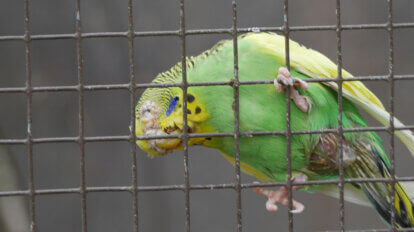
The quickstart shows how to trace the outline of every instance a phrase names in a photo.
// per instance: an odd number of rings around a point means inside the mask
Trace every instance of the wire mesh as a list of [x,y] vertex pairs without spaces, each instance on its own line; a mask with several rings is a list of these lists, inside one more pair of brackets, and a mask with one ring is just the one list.
[[26,83],[27,105],[27,138],[28,158],[29,180],[29,199],[30,227],[31,231],[35,231],[36,227],[35,220],[35,192],[33,168],[33,149],[32,134],[31,130],[32,126],[32,93],[31,89],[32,87],[31,66],[30,33],[30,24],[29,1],[25,0],[24,3],[24,29],[25,33],[24,37],[25,47],[25,54],[26,66],[25,64],[26,72]]
[[[233,189],[237,192],[236,203],[237,232],[241,232],[243,228],[242,217],[242,190],[246,188],[261,187],[288,187],[289,193],[288,230],[294,232],[294,224],[293,215],[290,211],[292,207],[292,188],[296,186],[336,184],[340,190],[339,205],[339,223],[340,231],[345,231],[344,184],[351,183],[383,182],[391,184],[391,230],[372,230],[376,231],[410,231],[406,229],[396,229],[394,202],[395,183],[399,181],[414,181],[414,177],[407,177],[399,178],[395,176],[394,134],[396,130],[413,130],[414,126],[398,127],[394,125],[394,107],[395,81],[404,80],[414,80],[414,75],[394,75],[394,49],[393,34],[394,30],[406,28],[414,28],[414,23],[393,23],[392,0],[388,0],[388,22],[383,24],[365,24],[345,25],[341,24],[341,0],[336,0],[336,25],[316,26],[289,26],[289,15],[288,0],[284,0],[283,17],[283,25],[279,27],[238,28],[237,23],[237,0],[232,0],[232,9],[233,27],[227,28],[186,30],[185,18],[185,0],[179,0],[180,24],[179,29],[171,31],[152,31],[138,32],[134,30],[133,0],[128,0],[128,32],[106,32],[86,33],[82,32],[80,0],[76,0],[76,32],[71,34],[47,34],[31,35],[30,30],[30,21],[29,0],[24,0],[24,35],[12,36],[0,36],[0,41],[21,41],[25,42],[26,76],[26,87],[0,88],[0,93],[25,93],[27,98],[27,137],[23,139],[0,139],[0,144],[8,145],[17,144],[26,144],[28,151],[29,184],[27,190],[11,191],[0,191],[0,196],[29,196],[30,224],[30,231],[37,231],[35,216],[35,198],[40,195],[61,194],[79,194],[81,198],[82,231],[87,232],[87,194],[94,192],[129,192],[133,195],[132,212],[134,220],[134,231],[139,231],[139,225],[138,196],[139,192],[158,191],[184,191],[185,231],[191,231],[190,196],[190,191],[209,189]],[[289,88],[286,94],[286,131],[239,132],[239,86],[244,85],[273,84],[273,81],[240,81],[238,74],[238,48],[237,36],[242,32],[280,32],[285,36],[286,66],[290,68],[289,41],[290,32],[301,31],[335,31],[337,42],[337,51],[338,77],[333,79],[312,79],[307,82],[336,82],[338,86],[338,129],[331,129],[304,131],[292,131],[290,123],[290,107]],[[181,87],[183,94],[183,109],[187,109],[187,88],[193,86],[226,86],[233,87],[234,107],[234,131],[230,133],[188,133],[187,111],[183,110],[183,132],[179,135],[153,136],[135,136],[135,105],[137,89],[156,88]],[[291,136],[299,134],[320,134],[322,133],[337,133],[339,137],[339,178],[335,180],[308,181],[297,183],[292,181],[291,154]],[[186,69],[186,37],[205,34],[229,34],[233,39],[234,78],[227,82],[208,82],[188,83]],[[390,126],[355,128],[347,129],[342,127],[342,83],[346,81],[388,81],[390,90],[389,104],[390,108]],[[346,132],[384,131],[390,133],[391,178],[344,178],[342,138]],[[151,37],[155,36],[177,36],[181,40],[182,83],[157,84],[153,83],[136,84],[134,65],[135,61],[134,46],[134,39],[138,37]],[[158,138],[180,138],[183,142],[184,164],[184,184],[178,185],[148,186],[140,186],[137,180],[136,140],[148,140]],[[282,135],[286,136],[287,182],[255,183],[242,183],[240,175],[239,141],[241,137]],[[127,38],[129,47],[129,54],[130,80],[128,84],[87,85],[83,84],[82,45],[83,39],[106,38],[110,37]],[[197,137],[233,137],[235,142],[235,183],[204,185],[190,184],[188,139]],[[388,32],[388,75],[380,76],[361,76],[350,79],[342,79],[342,32],[346,30],[368,30],[371,29],[380,29]],[[33,173],[33,144],[40,143],[79,143],[80,155],[80,186],[76,188],[43,189],[35,189]],[[76,41],[77,66],[78,84],[70,86],[47,86],[33,87],[31,77],[31,42],[37,40],[63,40],[67,39]],[[84,101],[83,96],[85,91],[107,91],[116,89],[130,91],[130,124],[132,128],[130,135],[108,136],[84,136]],[[78,92],[78,112],[79,134],[75,137],[60,137],[34,138],[31,133],[32,123],[32,94],[38,92],[67,92],[65,91]],[[131,172],[132,182],[130,186],[116,186],[88,187],[85,178],[85,143],[109,141],[129,141],[131,153]]]
[[388,0],[387,8],[388,12],[388,21],[387,25],[388,39],[388,44],[389,48],[388,57],[389,80],[390,96],[389,100],[390,110],[390,115],[389,120],[390,124],[389,128],[390,140],[390,149],[389,153],[391,160],[391,183],[390,200],[391,204],[390,208],[391,214],[391,227],[392,231],[396,231],[397,229],[395,214],[395,183],[396,185],[395,176],[395,154],[394,150],[395,142],[394,144],[395,139],[394,118],[394,88],[393,65],[394,61],[393,42],[393,30],[391,26],[393,22],[392,0]]
[[81,27],[81,17],[80,0],[76,0],[75,13],[76,11],[76,47],[77,61],[78,91],[78,108],[79,112],[78,116],[79,132],[78,141],[80,152],[80,184],[81,206],[81,214],[82,232],[87,232],[87,208],[86,201],[87,203],[86,186],[85,161],[85,154],[84,123],[84,91],[82,87],[83,85],[83,59],[82,46]]
[[345,214],[344,191],[344,180],[343,143],[343,138],[344,134],[343,132],[342,111],[343,103],[342,99],[343,93],[343,89],[342,82],[343,84],[342,71],[342,36],[341,13],[341,0],[336,0],[336,28],[337,50],[337,75],[338,95],[337,99],[338,103],[338,139],[338,146],[339,154],[338,152],[339,175],[339,180],[338,184],[339,190],[339,225],[341,231],[345,231]]
[[238,36],[237,29],[237,5],[236,0],[232,0],[233,24],[233,31],[232,35],[233,43],[233,49],[234,71],[234,75],[233,88],[234,96],[233,94],[234,101],[233,103],[234,107],[233,112],[234,110],[234,130],[235,152],[235,189],[237,192],[236,203],[237,211],[237,231],[240,232],[242,231],[242,211],[241,188],[240,165],[239,142],[240,133],[239,130],[239,88],[240,84],[238,73],[238,49],[237,34]]
[[[184,163],[184,183],[185,205],[185,228],[187,232],[191,231],[190,230],[190,194],[189,171],[188,148],[188,130],[187,111],[183,110],[183,130],[181,138],[183,143]],[[181,88],[182,86],[183,109],[188,109],[187,108],[187,89],[188,87],[186,69],[186,39],[185,16],[184,0],[180,0],[179,4],[180,6],[180,26],[179,35],[181,42],[181,61],[182,79]]]
[[[292,191],[293,193],[292,184],[292,171],[291,148],[291,135],[292,135],[290,119],[291,119],[291,107],[290,92],[291,90],[287,88],[286,91],[286,129],[285,133],[286,141],[286,149],[287,169],[286,186],[288,190],[288,209],[289,207],[288,216],[288,229],[290,232],[293,231],[293,216],[292,212],[293,206],[293,198]],[[286,66],[290,71],[290,48],[289,44],[290,38],[290,33],[288,12],[288,0],[285,0],[283,10],[283,23],[284,21],[283,28],[283,33],[285,37],[285,62]]]

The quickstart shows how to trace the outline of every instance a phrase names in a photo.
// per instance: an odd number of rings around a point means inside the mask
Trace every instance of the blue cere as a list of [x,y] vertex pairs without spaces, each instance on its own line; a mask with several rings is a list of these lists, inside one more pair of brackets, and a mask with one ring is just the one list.
[[179,98],[177,97],[170,97],[170,100],[168,108],[165,113],[167,117],[174,111],[177,104],[178,104]]

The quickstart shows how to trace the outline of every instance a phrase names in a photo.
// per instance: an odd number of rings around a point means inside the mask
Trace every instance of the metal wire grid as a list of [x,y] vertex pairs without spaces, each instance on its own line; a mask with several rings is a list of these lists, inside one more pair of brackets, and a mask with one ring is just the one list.
[[[282,27],[237,28],[237,0],[232,0],[233,27],[229,29],[214,29],[186,30],[184,0],[179,0],[180,20],[180,29],[175,31],[158,31],[138,32],[134,31],[133,8],[133,0],[128,0],[128,32],[111,32],[83,33],[81,26],[80,0],[76,0],[76,32],[72,34],[62,34],[30,35],[30,21],[29,0],[24,0],[24,36],[0,36],[0,41],[21,41],[25,42],[26,76],[26,87],[6,88],[0,88],[0,93],[25,93],[27,97],[27,139],[0,139],[0,144],[26,144],[28,151],[29,186],[27,190],[0,192],[0,196],[29,196],[30,224],[30,231],[37,231],[35,217],[35,197],[39,195],[60,194],[81,194],[82,232],[87,232],[86,198],[88,193],[95,192],[125,191],[133,194],[132,209],[134,220],[134,231],[139,231],[138,193],[145,191],[156,191],[183,190],[185,197],[185,231],[190,232],[190,191],[208,189],[234,189],[237,193],[236,203],[237,211],[237,231],[242,232],[242,210],[241,191],[245,188],[286,186],[289,190],[289,209],[292,209],[292,186],[299,186],[321,184],[337,184],[340,190],[339,205],[339,221],[340,231],[345,231],[344,196],[344,183],[353,183],[383,182],[391,184],[391,229],[379,230],[363,230],[367,231],[410,231],[410,229],[397,229],[395,223],[394,201],[395,183],[399,181],[414,181],[414,177],[396,178],[395,173],[394,134],[395,130],[413,130],[414,126],[394,127],[394,81],[399,80],[414,80],[414,75],[394,75],[394,60],[393,29],[414,28],[414,23],[393,23],[392,6],[392,0],[388,0],[388,22],[384,24],[373,24],[341,25],[341,0],[336,0],[336,25],[320,26],[289,26],[288,7],[288,0],[284,0],[283,16],[284,22]],[[285,37],[286,65],[289,69],[289,33],[293,31],[319,31],[321,30],[332,30],[336,31],[337,48],[338,77],[328,81],[336,81],[338,85],[338,112],[342,112],[342,82],[347,81],[388,81],[390,89],[390,127],[370,127],[346,129],[342,128],[342,113],[338,114],[338,129],[332,129],[305,131],[291,131],[290,124],[290,109],[289,88],[286,94],[286,131],[239,132],[239,85],[273,84],[273,81],[239,81],[238,74],[237,34],[245,32],[258,31],[281,32]],[[214,85],[229,85],[233,87],[234,97],[234,122],[235,128],[233,133],[188,133],[187,112],[183,110],[183,131],[181,135],[152,136],[136,136],[133,129],[130,135],[88,137],[84,135],[84,108],[83,95],[85,91],[122,89],[130,91],[130,118],[132,127],[135,128],[135,111],[136,89],[149,88],[181,87],[183,91],[183,109],[187,106],[187,88],[191,86],[210,86]],[[338,133],[339,137],[339,178],[335,180],[308,181],[299,183],[292,183],[290,147],[291,136],[297,134],[317,134],[319,133]],[[186,76],[186,36],[201,34],[228,34],[232,36],[234,48],[234,78],[227,82],[210,82],[188,83]],[[178,36],[181,40],[182,83],[156,84],[151,83],[141,84],[136,84],[134,68],[134,38],[146,36],[173,36]],[[287,156],[287,182],[253,183],[242,184],[240,176],[239,138],[246,136],[265,136],[268,135],[286,135]],[[184,184],[180,185],[150,186],[139,186],[137,180],[136,139],[147,140],[157,138],[179,138],[183,140],[184,148]],[[344,178],[343,172],[342,135],[348,132],[365,132],[368,131],[382,131],[389,132],[390,138],[391,178],[362,178],[358,179],[350,178]],[[210,185],[190,185],[189,180],[188,155],[188,139],[196,137],[234,137],[235,143],[235,183]],[[128,39],[129,47],[130,79],[129,84],[95,85],[83,85],[82,40],[87,38],[122,37]],[[389,73],[385,76],[370,76],[342,79],[342,48],[341,33],[345,30],[364,30],[367,29],[385,29],[388,33],[388,45]],[[30,45],[32,40],[58,40],[61,39],[76,39],[78,84],[73,86],[59,86],[33,87],[31,80],[31,52]],[[38,190],[34,187],[33,165],[33,144],[40,143],[60,143],[73,142],[79,144],[80,154],[80,168],[81,174],[80,187],[76,188],[46,189]],[[78,91],[79,125],[79,137],[65,137],[33,138],[31,133],[32,121],[32,94],[36,92],[61,92],[65,91]],[[130,186],[116,186],[88,187],[85,180],[85,143],[102,141],[129,141],[131,149],[131,168],[132,182]],[[289,231],[293,231],[293,215],[289,211],[288,215]],[[326,82],[326,79],[312,79],[307,82]]]

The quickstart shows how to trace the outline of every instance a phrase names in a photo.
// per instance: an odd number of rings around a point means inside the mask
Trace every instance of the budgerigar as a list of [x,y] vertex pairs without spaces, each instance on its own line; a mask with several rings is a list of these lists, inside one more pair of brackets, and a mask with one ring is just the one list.
[[[307,78],[337,78],[337,65],[320,53],[290,40],[290,71],[285,68],[285,37],[272,33],[249,33],[238,37],[238,76],[240,81],[275,80],[275,86],[269,84],[243,85],[239,86],[239,132],[266,131],[286,131],[286,88],[290,89],[292,102],[291,107],[291,131],[333,129],[338,128],[338,117],[337,86],[336,82],[306,83]],[[321,134],[294,134],[291,138],[291,153],[293,181],[298,182],[306,180],[338,180],[338,146],[339,136],[335,133],[323,133]],[[188,133],[234,132],[233,86],[221,86],[198,86],[188,87],[187,98]],[[181,87],[149,88],[143,94],[136,108],[136,136],[145,136],[181,134],[183,126],[183,96]],[[287,181],[286,139],[284,135],[239,137],[239,150],[241,170],[263,182],[272,181]],[[375,132],[348,132],[343,134],[343,156],[344,174],[346,178],[390,178],[390,164],[379,137]],[[186,62],[188,83],[197,82],[231,81],[234,77],[233,43],[230,39],[218,43],[211,49],[195,57],[189,57]],[[385,125],[389,125],[389,115],[375,95],[371,92],[359,81],[343,82],[343,105],[342,120],[343,128],[355,128],[368,126],[356,107],[358,106],[369,113],[376,119]],[[390,223],[391,188],[388,183],[351,183],[345,185],[345,199],[361,205],[370,205],[375,208],[384,221]],[[414,226],[413,206],[410,196],[401,183],[395,183],[395,206],[397,226],[403,228]],[[225,158],[234,164],[235,156],[234,137],[203,137],[189,139],[188,145],[201,145],[219,150]],[[139,147],[151,155],[165,155],[173,150],[182,148],[182,141],[177,138],[164,139],[136,140]],[[259,188],[254,188],[255,192],[268,197],[266,208],[270,211],[276,211],[278,203],[287,205],[287,187],[282,187],[277,191]],[[181,63],[158,75],[153,83],[178,83],[182,82]],[[339,197],[338,187],[333,184],[308,187],[295,187],[295,189],[309,190]],[[412,153],[414,150],[414,138],[410,131],[398,130],[396,134]],[[293,212],[301,212],[304,208],[303,204],[293,200]],[[351,74],[344,70],[341,75],[345,78],[352,78]],[[403,125],[398,120],[394,119],[395,126]]]

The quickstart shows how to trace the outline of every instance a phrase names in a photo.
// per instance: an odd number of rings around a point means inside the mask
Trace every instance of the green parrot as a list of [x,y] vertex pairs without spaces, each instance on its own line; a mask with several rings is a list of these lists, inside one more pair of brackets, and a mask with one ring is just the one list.
[[[243,85],[239,86],[239,132],[286,131],[286,97],[284,91],[289,87],[292,101],[291,110],[291,131],[334,129],[338,128],[338,117],[337,86],[336,82],[306,83],[307,78],[337,78],[337,65],[320,53],[290,40],[290,71],[285,68],[285,37],[272,33],[248,33],[238,37],[238,76],[240,81],[272,80],[275,86],[269,84]],[[298,182],[309,180],[338,180],[338,146],[339,136],[335,133],[322,133],[320,134],[294,134],[291,138],[291,153],[293,181]],[[234,132],[233,87],[229,86],[197,86],[187,87],[187,116],[189,133]],[[149,88],[143,93],[136,107],[136,136],[145,136],[181,134],[183,126],[183,95],[181,87]],[[241,170],[263,182],[276,181],[287,181],[286,139],[284,135],[239,137],[239,153]],[[378,135],[373,132],[348,132],[343,134],[342,145],[344,173],[346,178],[390,178],[390,163]],[[233,43],[230,39],[218,43],[211,49],[195,57],[187,57],[187,83],[200,82],[229,82],[234,78]],[[357,110],[356,105],[368,112],[376,119],[385,125],[389,125],[389,116],[379,99],[359,81],[343,82],[343,105],[342,120],[343,128],[367,127],[367,123]],[[384,221],[390,223],[391,188],[388,183],[354,183],[345,185],[345,200],[362,205],[371,206],[376,210]],[[395,183],[395,194],[396,225],[401,228],[414,226],[413,206],[409,193],[405,190],[402,183]],[[188,139],[188,145],[201,145],[219,150],[227,160],[234,164],[235,156],[234,137],[201,137]],[[138,146],[150,155],[164,155],[173,151],[182,149],[182,141],[177,138],[137,140]],[[278,203],[287,205],[287,187],[282,187],[276,191],[254,187],[254,192],[269,197],[266,206],[268,211],[276,211]],[[181,62],[169,70],[160,74],[154,79],[152,83],[178,83],[182,82]],[[319,185],[303,187],[295,186],[294,189],[323,193],[335,197],[340,196],[337,185]],[[408,130],[397,130],[396,135],[414,154],[414,136]],[[305,208],[301,202],[293,201],[294,213],[300,212]],[[345,78],[352,78],[351,74],[344,70],[341,75]],[[396,127],[404,125],[395,118],[394,123]]]

